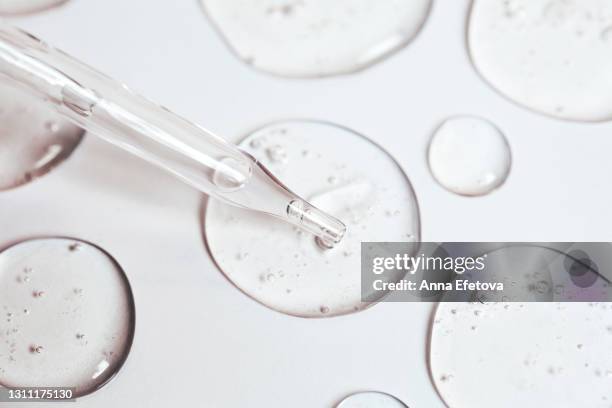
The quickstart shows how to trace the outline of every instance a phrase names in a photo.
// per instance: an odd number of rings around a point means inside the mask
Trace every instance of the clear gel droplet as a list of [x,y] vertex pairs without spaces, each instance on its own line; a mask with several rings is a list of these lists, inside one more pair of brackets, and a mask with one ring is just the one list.
[[[502,408],[551,406],[560,408],[589,407],[609,408],[609,402],[601,397],[610,395],[610,384],[597,378],[597,371],[604,373],[612,368],[612,357],[609,352],[612,345],[612,336],[605,336],[606,327],[612,325],[612,315],[607,303],[580,302],[572,303],[545,302],[511,303],[488,302],[484,303],[455,303],[442,301],[438,306],[430,329],[429,360],[431,375],[438,392],[448,407],[457,408]],[[567,255],[541,247],[507,247],[489,254],[488,267],[493,254],[499,253],[491,268],[502,276],[521,275],[528,273],[533,277],[532,269],[548,268],[553,282],[561,279],[571,285],[570,276],[564,265]],[[547,293],[551,287],[548,282],[535,284],[536,298],[543,287]]]
[[457,194],[469,196],[480,196],[490,193],[504,183],[510,171],[511,165],[511,155],[510,148],[505,137],[501,131],[489,121],[475,117],[461,116],[448,119],[436,130],[431,139],[428,152],[428,158],[429,166],[433,176],[442,187]]
[[[82,138],[84,131],[60,117],[41,102],[20,90],[0,81],[0,147],[0,190],[5,190],[19,186],[45,174],[69,157]],[[50,129],[46,124],[52,122],[56,125]]]
[[386,57],[406,45],[415,37],[426,19],[432,0],[336,0],[332,2],[325,0],[260,0],[247,2],[236,0],[201,0],[206,13],[233,51],[247,64],[270,73],[292,77],[316,77],[350,73],[364,68]]
[[[10,322],[0,321],[0,333],[9,333],[0,337],[0,368],[0,386],[15,388],[48,386],[53,387],[67,386],[76,387],[75,395],[80,396],[93,392],[108,382],[120,368],[127,357],[134,333],[134,304],[128,281],[116,261],[99,248],[85,242],[79,242],[80,249],[78,253],[66,249],[75,243],[75,239],[53,238],[27,240],[0,252],[0,309],[15,311]],[[31,268],[31,274],[39,288],[33,294],[32,289],[17,283],[13,278],[15,269],[20,270]],[[74,292],[74,287],[85,288],[81,295]]]
[[69,0],[0,0],[0,15],[8,15],[23,14],[39,12],[55,7],[67,2]]
[[[278,175],[281,180],[312,204],[347,223],[347,233],[341,243],[330,249],[320,247],[312,234],[297,234],[293,226],[274,218],[211,200],[207,204],[204,226],[207,246],[220,269],[239,289],[268,307],[292,315],[311,317],[325,317],[355,312],[365,309],[369,304],[361,301],[360,257],[362,241],[403,241],[408,234],[418,241],[420,232],[417,202],[408,179],[398,165],[387,153],[364,137],[345,128],[327,123],[311,121],[291,121],[270,125],[256,131],[241,142],[239,146],[273,169],[272,159],[265,153],[268,147],[282,146],[290,159]],[[304,203],[299,201],[291,204],[287,210],[302,214]],[[397,216],[388,217],[384,214],[391,202],[393,207],[402,209]],[[249,253],[247,264],[235,256],[238,249]],[[332,186],[326,181],[332,174],[340,181]],[[255,139],[263,141],[261,147],[253,148],[250,142]],[[303,156],[301,152],[307,150],[310,154]],[[274,279],[266,278],[274,273]]]
[[559,118],[580,121],[602,121],[612,119],[612,51],[607,32],[612,25],[612,2],[605,0],[474,0],[472,7],[468,32],[469,48],[474,65],[483,77],[499,92],[521,105],[538,112]]

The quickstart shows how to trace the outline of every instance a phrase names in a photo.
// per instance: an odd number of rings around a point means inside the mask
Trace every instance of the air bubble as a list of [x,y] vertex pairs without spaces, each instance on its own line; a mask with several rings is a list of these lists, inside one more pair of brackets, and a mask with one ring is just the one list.
[[249,144],[249,146],[255,149],[256,149],[260,148],[262,144],[262,140],[258,139],[253,139]]
[[469,48],[474,65],[483,77],[502,94],[519,104],[540,113],[564,119],[579,121],[603,121],[612,119],[612,55],[609,38],[612,25],[612,2],[604,0],[513,0],[521,12],[508,19],[506,13],[508,0],[475,0],[472,5],[468,34]]
[[387,57],[407,44],[415,37],[426,19],[432,0],[386,0],[336,0],[332,2],[325,0],[264,0],[244,2],[237,0],[201,0],[206,13],[234,53],[250,66],[274,74],[291,77],[319,77],[355,72]]
[[79,251],[82,247],[80,243],[76,242],[71,244],[68,247],[69,251],[74,252]]
[[33,354],[41,354],[44,349],[44,347],[43,346],[35,345],[31,345],[29,348],[29,352]]
[[[394,160],[384,151],[364,137],[345,128],[327,123],[311,121],[290,121],[266,126],[241,141],[240,146],[273,170],[272,159],[265,153],[268,148],[281,145],[291,159],[283,168],[281,181],[295,189],[296,193],[318,208],[328,212],[348,224],[348,231],[341,243],[332,249],[322,249],[311,234],[296,233],[294,226],[273,218],[211,200],[207,204],[204,226],[207,246],[220,269],[240,290],[272,309],[292,315],[308,317],[327,317],[364,310],[371,303],[361,302],[360,265],[360,250],[362,241],[402,241],[408,234],[418,241],[420,234],[417,202],[408,179]],[[303,202],[297,201],[288,206],[289,214],[301,214],[304,209]],[[236,248],[249,253],[248,267],[236,257]],[[268,284],[266,277],[269,271],[283,271],[283,278],[278,272],[275,284]],[[389,218],[383,214],[390,202],[393,210],[401,208],[399,215]],[[266,137],[258,150],[250,146],[250,142]],[[331,176],[337,177],[339,183],[331,185],[326,180]],[[375,300],[382,295],[365,292]],[[329,309],[325,314],[320,311],[322,305]],[[292,289],[291,296],[287,296],[286,288]],[[400,279],[399,273],[388,279]]]
[[42,298],[45,294],[45,292],[41,290],[37,290],[37,291],[32,292],[32,296],[35,298]]
[[286,151],[282,145],[274,145],[266,149],[266,153],[268,157],[272,163],[287,163],[288,159]]
[[248,256],[248,252],[241,252],[237,254],[236,257],[237,260],[245,260]]
[[46,130],[52,133],[56,133],[60,129],[60,125],[55,121],[47,121],[44,126]]
[[510,148],[504,135],[497,127],[487,120],[476,117],[466,116],[459,116],[445,120],[434,133],[431,139],[428,152],[428,160],[431,173],[441,186],[448,190],[457,194],[469,196],[480,196],[490,193],[504,183],[510,171],[511,165],[511,155]]
[[[134,332],[134,305],[130,287],[125,276],[115,260],[102,250],[88,243],[77,241],[80,245],[79,256],[74,256],[67,248],[75,243],[75,239],[53,238],[27,240],[0,252],[0,307],[10,310],[22,310],[24,313],[13,313],[12,322],[20,330],[12,336],[12,343],[0,341],[0,366],[8,364],[10,370],[0,371],[0,386],[14,388],[47,386],[52,387],[76,387],[75,396],[80,396],[93,392],[108,382],[122,366],[130,349]],[[15,282],[13,275],[15,269],[22,270],[34,268],[39,288],[34,291]],[[73,288],[85,288],[84,295],[75,297]],[[83,340],[87,332],[87,347],[75,340]],[[0,321],[0,334],[8,328]]]
[[536,291],[541,294],[544,294],[549,292],[550,290],[550,284],[546,281],[538,281],[536,284]]
[[[84,131],[62,118],[41,102],[20,90],[14,88],[6,83],[0,82],[0,143],[2,147],[0,151],[0,190],[10,189],[26,183],[45,174],[69,157],[82,138]],[[49,129],[46,124],[52,122],[56,124],[53,129]]]

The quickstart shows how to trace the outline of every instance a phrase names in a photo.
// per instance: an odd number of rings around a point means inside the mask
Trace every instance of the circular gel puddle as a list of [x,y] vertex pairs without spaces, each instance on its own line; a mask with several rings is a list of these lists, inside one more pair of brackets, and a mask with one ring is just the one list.
[[[347,234],[338,246],[330,250],[322,250],[313,237],[280,220],[209,199],[205,216],[204,229],[208,248],[216,263],[231,282],[248,295],[268,307],[287,314],[304,317],[325,317],[360,311],[370,304],[361,301],[361,279],[360,256],[362,241],[418,241],[420,232],[417,202],[408,179],[396,162],[383,150],[364,137],[348,129],[327,123],[311,121],[288,121],[269,125],[252,133],[239,144],[241,148],[257,158],[281,180],[314,205],[342,220],[348,227]],[[402,276],[390,276],[389,279],[399,280]]]
[[69,0],[0,0],[0,15],[12,15],[25,14],[39,12],[62,5]]
[[[497,271],[504,262],[508,268],[507,276],[511,270],[518,274],[529,273],[534,282],[534,300],[548,300],[549,302],[502,302],[472,303],[443,302],[438,305],[431,327],[429,343],[429,362],[432,380],[447,406],[455,408],[506,407],[533,407],[552,406],[561,408],[583,406],[609,408],[610,384],[612,380],[612,355],[608,352],[612,346],[612,304],[600,302],[583,302],[569,303],[551,302],[564,290],[571,291],[574,286],[575,259],[551,249],[528,247],[508,247],[488,253],[490,258],[497,253]],[[571,293],[564,298],[572,299]]]
[[134,303],[130,286],[121,268],[111,256],[96,246],[82,241],[65,238],[43,238],[25,241],[12,246],[0,253],[0,386],[13,388],[32,387],[75,387],[74,397],[82,396],[97,390],[109,381],[118,371],[126,359],[132,343],[135,323]]
[[509,175],[512,159],[509,145],[504,135],[497,127],[487,120],[475,117],[465,116],[459,116],[448,119],[442,123],[432,136],[428,151],[428,161],[431,173],[441,186],[450,191],[460,195],[471,196],[479,196],[488,194],[502,185]]
[[337,405],[336,408],[409,408],[403,402],[391,395],[385,393],[373,391],[369,391],[365,392],[361,392],[350,395]]
[[331,2],[327,0],[200,0],[207,15],[224,38],[227,44],[243,61],[256,68],[273,74],[290,77],[318,77],[350,73],[360,70],[386,57],[409,43],[417,34],[427,17],[432,0],[336,0]]
[[61,117],[42,102],[20,90],[0,81],[0,147],[0,191],[10,189],[26,183],[45,174],[69,157],[82,139],[84,131]]
[[605,0],[474,0],[469,21],[468,38],[470,52],[473,63],[483,77],[502,94],[519,104],[540,113],[563,119],[579,121],[603,121],[612,119],[612,2]]

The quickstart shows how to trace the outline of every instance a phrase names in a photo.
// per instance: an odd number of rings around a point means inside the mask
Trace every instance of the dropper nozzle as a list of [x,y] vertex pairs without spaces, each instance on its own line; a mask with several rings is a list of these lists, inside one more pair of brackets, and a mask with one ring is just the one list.
[[319,245],[327,249],[331,249],[342,240],[346,231],[346,226],[339,220],[333,217],[313,206],[301,200],[295,200],[290,202],[287,208],[287,214],[289,218],[297,220],[302,228],[314,234],[318,239]]
[[248,181],[238,189],[230,192],[224,192],[223,195],[217,194],[218,197],[235,205],[254,210],[279,218],[317,237],[317,242],[324,248],[329,249],[338,244],[343,238],[347,228],[341,221],[311,204],[292,191],[286,186],[266,167],[249,153],[241,151],[247,161],[242,162],[243,173],[248,166]]

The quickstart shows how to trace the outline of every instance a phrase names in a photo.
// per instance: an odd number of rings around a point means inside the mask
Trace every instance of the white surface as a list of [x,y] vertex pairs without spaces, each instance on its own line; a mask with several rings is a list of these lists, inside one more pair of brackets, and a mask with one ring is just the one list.
[[[587,240],[612,241],[609,210],[612,206],[612,195],[607,187],[612,169],[612,124],[574,124],[536,115],[507,101],[486,85],[470,65],[464,39],[468,1],[437,0],[424,29],[412,44],[386,61],[358,75],[317,81],[283,80],[258,73],[241,63],[221,42],[195,1],[165,2],[108,0],[104,2],[75,0],[51,12],[15,22],[192,120],[235,140],[261,124],[288,117],[314,117],[346,125],[371,137],[394,155],[410,177],[419,199],[424,240],[557,241]],[[123,370],[105,389],[66,407],[182,406],[229,407],[257,406],[310,408],[331,406],[352,391],[373,389],[393,393],[411,407],[444,407],[428,377],[426,362],[427,327],[433,305],[406,304],[381,304],[359,314],[330,319],[307,320],[276,314],[237,291],[214,266],[203,245],[199,216],[201,201],[199,194],[92,137],[87,138],[70,160],[51,174],[18,190],[0,194],[0,238],[3,243],[38,234],[74,235],[101,244],[119,260],[130,278],[136,301],[137,323],[134,347]],[[489,118],[504,129],[513,147],[514,167],[504,187],[483,198],[465,198],[448,193],[434,182],[426,165],[426,150],[431,132],[446,117],[461,113],[475,114]]]

